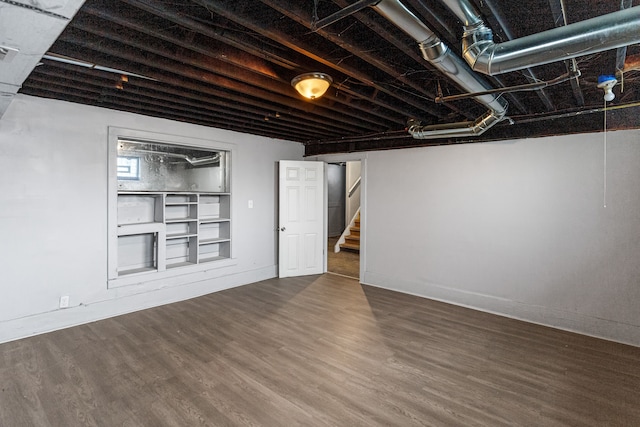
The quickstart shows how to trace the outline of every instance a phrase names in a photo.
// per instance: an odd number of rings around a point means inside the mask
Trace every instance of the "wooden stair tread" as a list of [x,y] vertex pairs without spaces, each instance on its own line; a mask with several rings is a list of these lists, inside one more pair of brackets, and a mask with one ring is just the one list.
[[358,251],[360,250],[360,246],[361,245],[357,244],[344,243],[340,245],[340,248],[343,249]]

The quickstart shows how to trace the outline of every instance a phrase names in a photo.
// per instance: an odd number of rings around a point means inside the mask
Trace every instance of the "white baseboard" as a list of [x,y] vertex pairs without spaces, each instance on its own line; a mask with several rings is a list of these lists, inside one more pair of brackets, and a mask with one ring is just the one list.
[[176,286],[169,286],[141,292],[127,294],[119,293],[112,299],[72,307],[0,322],[0,343],[11,341],[104,319],[133,312],[189,299],[208,294],[272,278],[277,276],[277,265],[268,267],[211,278]]
[[362,283],[368,285],[417,296],[507,317],[571,332],[640,347],[640,325],[628,324],[575,312],[528,304],[483,294],[474,293],[449,287],[440,286],[428,283],[403,281],[396,278],[369,272],[365,272]]

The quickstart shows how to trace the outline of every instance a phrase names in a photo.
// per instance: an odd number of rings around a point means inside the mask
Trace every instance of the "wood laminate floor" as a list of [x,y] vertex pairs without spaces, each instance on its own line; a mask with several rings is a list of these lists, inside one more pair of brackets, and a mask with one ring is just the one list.
[[359,279],[360,273],[360,253],[347,250],[342,250],[338,253],[334,252],[334,247],[340,237],[333,237],[328,239],[327,252],[327,266],[328,272],[338,274],[357,279]]
[[358,284],[355,280],[333,275],[278,280],[274,279],[178,303],[0,345],[0,426],[195,426],[199,425],[302,426],[490,426],[511,425],[534,426],[640,426],[640,349],[565,332]]

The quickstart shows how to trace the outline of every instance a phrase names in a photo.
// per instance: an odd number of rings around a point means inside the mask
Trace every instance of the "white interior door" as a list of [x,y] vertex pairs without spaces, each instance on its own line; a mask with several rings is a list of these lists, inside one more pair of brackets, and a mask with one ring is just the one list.
[[324,273],[324,249],[326,245],[324,239],[324,163],[307,161],[280,161],[279,172],[279,277],[287,277],[318,274]]

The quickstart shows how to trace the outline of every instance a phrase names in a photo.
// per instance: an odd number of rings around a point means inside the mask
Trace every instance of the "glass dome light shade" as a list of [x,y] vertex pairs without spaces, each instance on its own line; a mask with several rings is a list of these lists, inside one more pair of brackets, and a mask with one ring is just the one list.
[[291,84],[301,95],[309,99],[315,99],[321,97],[329,88],[333,81],[331,77],[325,73],[315,72],[302,74],[292,79]]

